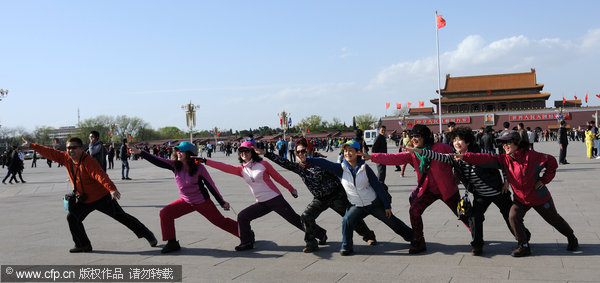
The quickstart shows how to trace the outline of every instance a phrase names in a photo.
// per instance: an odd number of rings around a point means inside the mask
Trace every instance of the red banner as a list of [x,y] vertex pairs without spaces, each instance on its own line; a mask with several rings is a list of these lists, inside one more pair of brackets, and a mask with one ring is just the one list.
[[[553,113],[546,113],[542,114],[530,114],[510,115],[508,120],[513,121],[518,121],[539,120],[552,120],[556,119],[557,114]],[[564,113],[562,114],[569,117],[568,113]]]
[[[454,122],[457,124],[461,124],[470,123],[470,117],[462,117],[458,118],[442,118],[442,124],[446,124],[450,122]],[[432,125],[439,124],[439,119],[416,119],[415,121],[414,119],[414,124]]]

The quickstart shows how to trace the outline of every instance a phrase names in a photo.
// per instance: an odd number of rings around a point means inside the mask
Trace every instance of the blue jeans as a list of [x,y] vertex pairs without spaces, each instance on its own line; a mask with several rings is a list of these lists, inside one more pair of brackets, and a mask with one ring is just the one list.
[[128,178],[129,171],[129,167],[128,160],[124,158],[125,159],[121,159],[122,163],[122,178]]
[[360,207],[353,205],[348,209],[343,219],[342,228],[343,237],[342,242],[342,250],[353,250],[353,239],[352,241],[354,227],[357,222],[365,218],[366,216],[371,215],[380,220],[389,227],[397,234],[403,237],[404,241],[411,241],[413,237],[413,230],[402,221],[393,215],[389,218],[386,217],[385,210],[382,204],[376,202],[368,206]]

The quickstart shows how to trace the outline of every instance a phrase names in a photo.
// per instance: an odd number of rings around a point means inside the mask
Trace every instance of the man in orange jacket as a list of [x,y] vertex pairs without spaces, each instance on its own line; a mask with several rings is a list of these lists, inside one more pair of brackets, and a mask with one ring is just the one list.
[[138,238],[145,238],[153,248],[158,243],[153,233],[143,224],[139,220],[123,211],[117,201],[120,197],[120,193],[109,177],[94,158],[85,153],[82,147],[83,143],[81,139],[75,137],[68,139],[66,152],[57,150],[37,144],[31,144],[24,139],[23,147],[29,147],[47,158],[64,166],[79,198],[84,198],[83,202],[69,203],[67,219],[75,246],[70,253],[92,252],[92,247],[82,222],[90,212],[97,210],[111,217],[127,227],[135,233]]

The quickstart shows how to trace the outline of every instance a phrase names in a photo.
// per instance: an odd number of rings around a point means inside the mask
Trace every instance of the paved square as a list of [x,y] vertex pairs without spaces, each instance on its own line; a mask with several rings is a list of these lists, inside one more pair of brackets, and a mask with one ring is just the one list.
[[[475,282],[532,281],[545,282],[600,281],[600,160],[585,158],[585,145],[581,142],[570,142],[568,149],[569,165],[560,165],[556,177],[549,186],[559,212],[574,229],[581,248],[578,252],[565,251],[567,240],[532,210],[525,216],[525,223],[532,233],[532,257],[512,258],[510,254],[517,244],[507,229],[497,208],[492,205],[488,210],[484,224],[485,253],[478,258],[470,254],[470,234],[442,202],[435,202],[423,215],[428,251],[422,254],[408,255],[409,245],[378,220],[368,216],[365,221],[376,234],[379,242],[378,246],[368,246],[355,234],[355,256],[343,257],[338,254],[341,243],[341,217],[329,209],[318,218],[318,223],[328,231],[329,244],[312,254],[302,253],[304,234],[273,212],[252,222],[257,241],[254,251],[234,252],[238,239],[212,225],[198,213],[191,213],[176,221],[177,237],[183,248],[177,253],[162,255],[160,249],[164,243],[161,239],[159,212],[161,207],[180,198],[171,172],[154,166],[144,160],[130,161],[132,181],[121,181],[120,161],[115,161],[116,168],[108,171],[122,194],[121,204],[125,211],[138,218],[153,231],[159,240],[159,247],[152,248],[119,223],[99,212],[93,212],[84,222],[95,252],[84,254],[71,254],[67,251],[73,246],[62,201],[63,195],[71,190],[65,168],[48,167],[44,160],[38,160],[38,168],[30,168],[31,161],[26,161],[24,175],[27,184],[0,185],[0,264],[83,265],[168,264],[183,265],[183,282],[393,282]],[[241,178],[208,168],[219,189],[235,211],[221,212],[234,220],[238,211],[255,202],[251,192]],[[392,210],[399,218],[408,223],[408,195],[417,183],[414,171],[409,171],[403,179],[392,167],[388,167],[387,183],[393,197]],[[294,200],[286,190],[283,195],[300,215],[312,197],[298,176],[274,164],[276,169],[298,189],[300,197]],[[535,143],[536,150],[557,156],[559,145],[555,142]],[[214,160],[237,164],[237,156],[226,157],[221,153],[215,153]],[[328,159],[335,160],[337,152],[328,152]],[[397,151],[390,143],[389,152]]]

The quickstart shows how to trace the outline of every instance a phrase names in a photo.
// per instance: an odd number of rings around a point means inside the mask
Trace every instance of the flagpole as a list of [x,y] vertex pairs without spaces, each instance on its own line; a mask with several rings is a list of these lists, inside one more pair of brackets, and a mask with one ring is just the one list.
[[437,22],[437,9],[435,12],[435,21],[436,38],[437,56],[437,60],[438,80],[438,104],[439,124],[439,132],[441,135],[442,131],[442,125],[441,104],[441,98],[442,100],[441,93],[440,70],[439,49],[439,40]]

